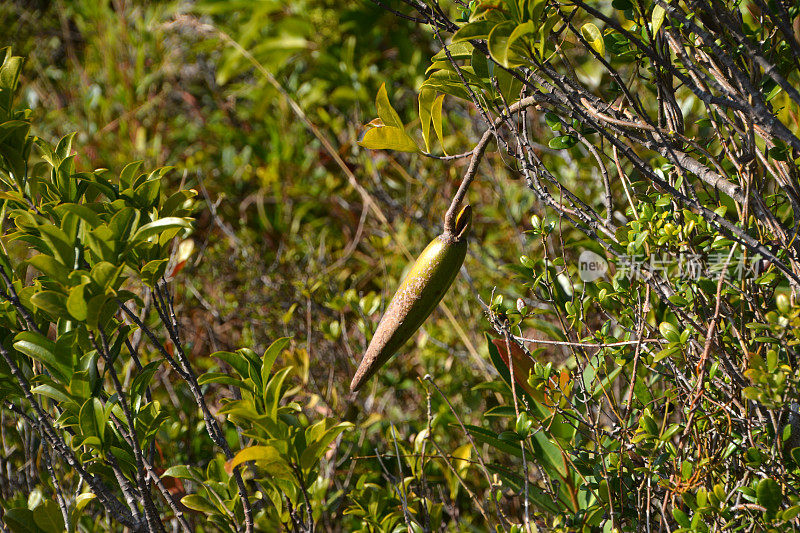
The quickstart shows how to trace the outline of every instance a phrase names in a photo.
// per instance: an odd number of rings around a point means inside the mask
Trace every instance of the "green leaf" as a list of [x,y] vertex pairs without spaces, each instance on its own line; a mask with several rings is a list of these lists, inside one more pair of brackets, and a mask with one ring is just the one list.
[[264,354],[262,359],[261,372],[262,383],[268,383],[270,374],[275,361],[280,353],[285,349],[292,337],[281,337],[283,338],[276,339],[267,349]]
[[139,370],[132,383],[130,390],[131,399],[144,396],[145,390],[149,385],[155,373],[161,365],[161,360],[156,360],[150,362]]
[[553,149],[567,149],[571,148],[576,145],[578,141],[577,138],[571,135],[562,135],[552,139],[548,142],[548,146]]
[[49,314],[54,318],[62,318],[69,319],[71,318],[67,311],[66,303],[67,297],[62,293],[48,290],[44,290],[36,293],[31,296],[30,301],[38,308]]
[[64,529],[64,521],[59,507],[57,503],[51,500],[46,500],[33,510],[33,518],[36,525],[42,530],[48,533],[63,533]]
[[289,366],[277,372],[264,387],[264,401],[266,409],[266,413],[273,421],[277,420],[277,411],[281,396],[281,388],[284,381],[293,367]]
[[444,147],[443,123],[442,114],[442,108],[445,95],[441,93],[433,103],[431,110],[433,126],[442,147],[443,154],[448,155]]
[[430,135],[431,109],[437,93],[431,89],[424,88],[419,92],[418,99],[419,114],[422,130],[423,140],[425,144],[426,151],[430,153]]
[[138,160],[140,161],[135,161],[128,164],[124,167],[120,174],[120,182],[122,186],[127,188],[132,186],[135,178],[138,174],[139,169],[144,161]]
[[241,450],[231,459],[225,463],[225,470],[230,474],[235,467],[249,461],[253,461],[267,463],[281,463],[286,464],[286,461],[278,449],[272,446],[251,446]]
[[558,446],[549,440],[546,434],[542,430],[532,434],[530,439],[534,455],[551,474],[556,474],[562,477],[567,476],[567,469],[563,455]]
[[32,388],[30,392],[48,397],[61,404],[72,402],[71,398],[67,394],[63,389],[50,384],[43,384]]
[[213,372],[207,372],[198,377],[198,382],[201,386],[209,383],[213,383],[240,388],[251,392],[255,392],[253,386],[248,381],[244,381],[238,378],[223,373]]
[[763,506],[769,511],[775,511],[780,508],[783,498],[782,490],[779,484],[772,478],[763,478],[758,484],[756,491],[756,496],[759,504]]
[[74,511],[78,514],[82,512],[87,505],[97,496],[90,492],[89,492],[78,495],[75,499],[75,504]]
[[55,343],[43,336],[37,333],[28,331],[24,331],[15,336],[13,345],[16,350],[43,364],[52,372],[54,376],[63,382],[68,382],[68,376],[72,373],[71,362],[61,361],[57,358],[55,351]]
[[385,126],[398,128],[403,131],[404,125],[398,114],[392,106],[388,98],[385,83],[383,83],[379,89],[376,98],[376,104],[377,114]]
[[28,260],[28,263],[38,270],[52,279],[64,285],[67,283],[67,279],[71,271],[71,270],[59,262],[54,257],[44,254],[39,254]]
[[[522,451],[518,443],[513,444],[499,439],[495,433],[489,430],[477,426],[465,424],[465,428],[475,440],[489,445],[504,453],[520,458],[522,457]],[[458,425],[451,424],[450,428],[458,428]]]
[[303,470],[307,470],[316,464],[331,443],[345,430],[353,427],[353,424],[349,422],[342,422],[330,428],[322,435],[320,439],[310,443],[307,443],[308,447],[303,451],[300,460],[300,465]]
[[201,482],[202,478],[196,467],[192,467],[185,465],[177,465],[167,469],[161,474],[160,478],[171,477],[183,479],[190,479]]
[[101,443],[103,442],[105,429],[107,418],[102,403],[99,398],[89,398],[81,408],[79,416],[79,424],[81,432],[85,437],[97,437]]
[[204,513],[217,513],[218,509],[207,499],[197,494],[192,494],[185,496],[181,499],[181,503],[190,509]]
[[665,9],[660,5],[656,5],[653,10],[651,20],[652,27],[652,31],[653,35],[658,33],[665,19]]
[[494,21],[482,20],[481,21],[473,22],[467,24],[463,26],[452,36],[451,41],[453,43],[470,40],[485,39],[487,38],[495,23]]
[[214,358],[218,358],[227,363],[244,379],[249,378],[249,364],[247,359],[243,354],[238,352],[236,353],[224,351],[219,351],[214,353],[209,357]]
[[58,227],[50,224],[44,224],[37,227],[42,239],[47,243],[56,259],[68,268],[73,268],[75,259],[75,252],[72,240]]
[[386,149],[404,152],[418,152],[419,150],[415,141],[409,136],[405,132],[402,128],[386,126],[378,126],[367,130],[362,138],[358,143],[361,146],[368,149]]
[[66,308],[69,314],[78,321],[82,321],[86,320],[88,312],[87,303],[84,296],[85,284],[81,284],[70,289],[66,304]]
[[684,528],[691,528],[691,523],[688,517],[685,512],[681,510],[676,507],[673,507],[672,512],[673,517],[680,526]]
[[585,23],[581,29],[581,33],[584,38],[595,51],[601,56],[603,56],[605,51],[605,46],[602,34],[595,24],[591,23]]
[[508,60],[509,43],[509,39],[515,28],[515,23],[512,21],[505,21],[496,25],[489,34],[488,41],[488,48],[492,59],[501,65],[507,68],[511,66]]
[[142,226],[133,234],[128,244],[129,247],[134,244],[147,239],[152,236],[171,229],[182,228],[186,229],[191,228],[191,223],[188,219],[176,217],[167,217],[149,223]]
[[659,330],[663,337],[670,342],[680,342],[680,333],[674,325],[668,322],[662,322],[659,326]]
[[13,509],[9,509],[4,513],[3,520],[6,526],[10,529],[12,533],[42,533],[42,530],[36,525],[34,520],[33,511],[25,508],[15,508]]

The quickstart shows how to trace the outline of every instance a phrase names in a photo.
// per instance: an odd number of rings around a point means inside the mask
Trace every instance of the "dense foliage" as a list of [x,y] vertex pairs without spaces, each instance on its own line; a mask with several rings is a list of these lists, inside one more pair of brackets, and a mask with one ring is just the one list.
[[[0,70],[0,400],[0,517],[8,531],[277,531],[777,530],[798,528],[800,444],[796,354],[800,271],[796,241],[800,144],[800,10],[790,2],[511,0],[428,4],[412,0],[373,4],[204,1],[144,3],[73,1],[0,4],[2,63]],[[465,201],[474,209],[467,259],[450,292],[406,346],[354,395],[347,386],[391,295],[413,259]]]

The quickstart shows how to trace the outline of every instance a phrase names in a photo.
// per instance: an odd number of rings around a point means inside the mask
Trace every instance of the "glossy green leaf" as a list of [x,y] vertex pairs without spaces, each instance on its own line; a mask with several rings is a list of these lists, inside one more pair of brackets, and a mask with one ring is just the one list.
[[300,460],[300,465],[302,469],[307,470],[317,463],[328,447],[342,432],[353,427],[353,424],[348,422],[342,422],[330,428],[317,440],[313,442],[307,442],[307,447],[302,453]]
[[294,367],[289,366],[277,372],[264,387],[264,401],[267,414],[273,421],[277,419],[277,411],[278,405],[282,396],[281,391],[282,385],[284,381],[293,368]]
[[431,114],[431,108],[436,97],[436,93],[434,90],[424,88],[419,92],[418,103],[419,115],[422,129],[422,133],[426,151],[430,153],[430,136]]
[[232,472],[235,467],[249,461],[253,461],[267,463],[287,463],[279,450],[272,446],[262,446],[252,446],[241,450],[231,459],[225,463],[225,468],[228,473]]
[[292,337],[283,337],[278,339],[277,339],[268,347],[263,356],[261,367],[261,377],[262,383],[268,383],[270,374],[275,361],[280,354],[288,345]]
[[16,335],[13,346],[18,351],[45,365],[54,375],[57,378],[63,382],[68,381],[67,377],[71,374],[72,369],[71,365],[71,361],[62,361],[57,358],[55,351],[55,343],[43,336],[37,333],[28,331],[24,331]]
[[469,23],[461,27],[452,37],[451,42],[455,43],[463,41],[484,39],[488,38],[489,33],[495,25],[495,21],[484,20]]
[[54,258],[54,257],[44,254],[39,254],[28,260],[28,263],[41,272],[56,281],[64,285],[67,283],[67,278],[72,271]]
[[775,511],[782,505],[783,497],[783,493],[779,484],[773,478],[765,478],[758,482],[756,489],[757,502],[768,510]]
[[29,300],[38,308],[44,311],[55,318],[71,318],[67,311],[66,305],[67,301],[66,295],[55,291],[46,290],[34,293]]
[[190,494],[181,498],[181,503],[188,508],[203,513],[215,513],[219,511],[209,500],[197,494]]
[[84,296],[85,284],[81,284],[70,289],[68,297],[66,301],[66,308],[69,314],[78,321],[86,320],[88,312],[88,307]]
[[104,438],[106,422],[106,417],[102,403],[99,398],[89,398],[81,408],[79,416],[79,423],[82,434],[87,437],[97,437],[101,444]]
[[180,228],[185,229],[191,228],[191,224],[188,219],[175,217],[168,217],[151,222],[140,227],[133,235],[130,240],[129,246],[147,239],[152,236],[161,233],[170,229],[176,229]]
[[515,28],[515,23],[511,21],[506,21],[498,24],[493,28],[489,34],[488,41],[488,48],[492,59],[501,65],[508,68],[510,65],[508,60],[509,44],[509,39]]
[[571,148],[577,144],[578,140],[577,138],[571,135],[562,135],[552,139],[548,142],[548,146],[553,149],[567,149]]

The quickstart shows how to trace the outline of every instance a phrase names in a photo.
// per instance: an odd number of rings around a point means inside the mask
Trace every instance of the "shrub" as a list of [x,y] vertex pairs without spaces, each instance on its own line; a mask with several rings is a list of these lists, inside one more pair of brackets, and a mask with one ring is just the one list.
[[[518,503],[512,512],[488,505],[493,525],[568,530],[620,530],[796,527],[798,512],[797,386],[798,250],[796,239],[798,196],[800,41],[797,34],[798,7],[781,2],[615,2],[481,1],[436,7],[409,1],[406,15],[431,28],[439,47],[418,94],[419,119],[414,132],[400,120],[383,88],[376,98],[378,118],[370,124],[360,144],[368,148],[396,150],[470,161],[451,209],[464,199],[488,148],[493,141],[538,203],[527,229],[532,249],[511,267],[516,279],[500,286],[485,308],[496,337],[486,344],[502,380],[505,403],[485,412],[482,425],[465,425],[468,440],[482,446],[487,482],[507,488]],[[464,108],[475,109],[479,141],[454,149],[442,133],[446,117]],[[487,503],[491,489],[475,501]]]

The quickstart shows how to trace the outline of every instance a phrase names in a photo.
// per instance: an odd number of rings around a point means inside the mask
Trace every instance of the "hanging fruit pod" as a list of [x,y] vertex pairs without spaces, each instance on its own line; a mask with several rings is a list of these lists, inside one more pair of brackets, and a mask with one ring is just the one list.
[[466,255],[467,245],[467,235],[471,221],[471,205],[466,205],[458,215],[452,228],[445,227],[444,233],[436,237],[420,255],[388,305],[350,385],[351,391],[358,391],[376,372],[416,331],[433,311],[449,288],[458,273]]

